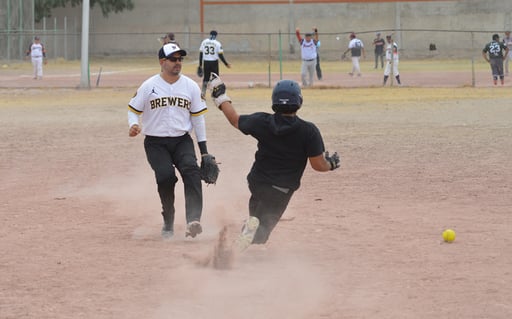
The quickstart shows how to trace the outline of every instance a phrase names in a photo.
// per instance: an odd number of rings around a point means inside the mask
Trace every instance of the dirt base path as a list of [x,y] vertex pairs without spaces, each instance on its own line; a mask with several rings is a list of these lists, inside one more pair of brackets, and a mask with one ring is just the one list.
[[[342,154],[342,169],[324,174],[307,169],[301,186],[266,247],[254,246],[236,260],[232,269],[222,271],[196,264],[189,256],[200,258],[210,255],[220,230],[227,225],[230,237],[237,233],[247,214],[248,193],[245,178],[253,159],[256,142],[232,128],[213,106],[207,116],[209,150],[222,162],[219,183],[205,188],[204,233],[194,240],[185,238],[182,190],[178,183],[176,237],[169,242],[160,238],[161,217],[153,174],[145,158],[141,137],[127,137],[126,105],[133,92],[132,87],[84,91],[69,89],[30,89],[0,90],[0,178],[0,318],[145,318],[216,319],[235,318],[302,319],[379,318],[512,318],[512,234],[511,230],[512,140],[511,94],[501,89],[416,89],[304,90],[305,104],[299,115],[320,127],[328,150]],[[269,110],[270,89],[230,90],[237,109],[243,113]],[[448,227],[455,230],[458,236],[453,244],[442,243],[441,232]]]

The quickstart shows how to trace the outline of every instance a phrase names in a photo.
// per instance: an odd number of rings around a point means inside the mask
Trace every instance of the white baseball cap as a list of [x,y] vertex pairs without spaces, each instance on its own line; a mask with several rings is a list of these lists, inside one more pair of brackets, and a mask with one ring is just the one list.
[[181,56],[186,56],[187,52],[179,47],[177,44],[173,43],[168,43],[163,46],[159,51],[159,57],[160,59],[164,59],[169,57],[173,55],[174,53],[179,52]]

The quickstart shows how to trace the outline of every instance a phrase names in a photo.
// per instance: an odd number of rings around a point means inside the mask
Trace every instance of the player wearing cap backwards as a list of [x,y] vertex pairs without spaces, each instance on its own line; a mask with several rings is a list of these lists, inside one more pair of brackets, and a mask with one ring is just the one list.
[[[176,169],[180,174],[184,184],[185,212],[187,225],[186,236],[194,237],[202,232],[200,221],[202,215],[203,201],[201,179],[193,142],[189,132],[194,130],[201,155],[208,155],[207,147],[204,114],[207,110],[204,100],[200,97],[200,89],[197,83],[185,75],[181,74],[183,57],[187,55],[186,51],[181,49],[176,44],[170,43],[163,46],[159,51],[159,61],[161,68],[161,73],[153,76],[142,83],[128,105],[129,136],[134,137],[141,133],[145,135],[144,144],[147,159],[155,174],[157,188],[160,198],[164,223],[162,230],[162,237],[167,238],[172,237],[174,230],[175,208],[175,186],[178,180],[176,176]],[[142,119],[142,125],[138,122]]]
[[226,67],[231,68],[231,66],[226,60],[224,56],[223,51],[222,45],[217,39],[218,31],[212,30],[209,38],[203,40],[200,46],[199,51],[199,68],[203,68],[203,75],[201,95],[204,100],[208,82],[210,78],[211,73],[219,74],[219,65],[218,61],[219,59],[223,62]]

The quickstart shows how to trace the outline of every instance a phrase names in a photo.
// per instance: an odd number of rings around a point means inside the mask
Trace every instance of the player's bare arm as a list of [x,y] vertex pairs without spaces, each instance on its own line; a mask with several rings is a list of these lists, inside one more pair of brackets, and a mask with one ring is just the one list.
[[331,157],[327,151],[325,154],[321,154],[317,156],[313,157],[309,157],[309,161],[312,168],[317,171],[324,172],[330,171],[340,167],[340,162],[339,157],[337,153],[334,153]]
[[296,28],[296,36],[298,40],[299,43],[303,42],[302,41],[302,39],[300,33],[300,29],[298,28]]
[[231,102],[232,101],[226,101],[219,105],[219,108],[223,113],[232,126],[238,129],[238,121],[240,116],[239,115],[234,108]]

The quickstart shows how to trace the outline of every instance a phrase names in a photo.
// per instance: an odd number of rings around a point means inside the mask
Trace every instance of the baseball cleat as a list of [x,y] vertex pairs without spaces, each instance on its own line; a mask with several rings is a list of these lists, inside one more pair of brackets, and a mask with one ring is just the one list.
[[198,234],[202,233],[202,227],[199,221],[193,221],[187,224],[187,228],[185,236],[195,238]]
[[257,230],[259,226],[259,219],[251,215],[245,222],[240,235],[235,241],[235,246],[239,253],[244,251],[251,245]]

